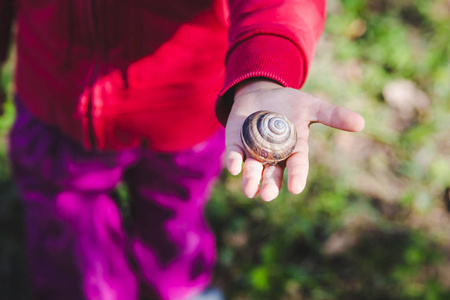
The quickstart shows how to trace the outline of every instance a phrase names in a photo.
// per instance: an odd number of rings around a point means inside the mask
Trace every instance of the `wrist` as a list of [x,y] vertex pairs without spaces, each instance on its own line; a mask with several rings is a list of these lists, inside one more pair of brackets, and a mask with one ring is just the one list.
[[263,90],[269,90],[281,88],[283,87],[282,85],[272,80],[265,78],[251,78],[246,80],[245,80],[236,85],[235,90],[235,100],[241,96],[245,94],[256,92]]

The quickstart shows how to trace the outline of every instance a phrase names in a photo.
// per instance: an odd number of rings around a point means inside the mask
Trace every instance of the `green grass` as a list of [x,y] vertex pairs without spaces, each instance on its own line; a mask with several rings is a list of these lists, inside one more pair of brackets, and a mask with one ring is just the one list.
[[[366,118],[366,129],[360,133],[344,133],[313,124],[310,140],[310,175],[306,191],[301,196],[291,196],[285,190],[275,202],[267,204],[241,197],[239,179],[225,174],[217,187],[209,208],[212,225],[218,233],[220,252],[217,279],[229,293],[229,299],[450,299],[450,283],[446,270],[450,266],[448,233],[450,218],[443,197],[446,187],[450,186],[450,103],[448,99],[450,95],[450,7],[447,1],[376,1],[344,0],[329,2],[328,21],[304,90],[336,104],[355,110]],[[387,100],[383,91],[387,85],[401,79],[408,80],[427,96],[429,103],[416,109],[408,119],[406,110],[396,110]],[[413,98],[408,105],[419,106]]]
[[[215,189],[207,210],[211,225],[217,235],[219,254],[215,282],[226,290],[228,299],[274,299],[333,300],[372,299],[381,300],[450,299],[450,240],[448,236],[450,221],[448,197],[444,197],[445,190],[450,186],[450,34],[450,3],[445,0],[335,0],[328,2],[329,12],[328,21],[304,90],[331,102],[357,111],[366,118],[366,128],[360,133],[338,132],[320,125],[313,125],[310,140],[310,174],[306,191],[298,196],[290,195],[284,188],[277,200],[270,203],[246,199],[241,192],[240,178],[223,173]],[[27,299],[22,244],[22,209],[9,175],[5,153],[5,137],[15,113],[10,102],[6,115],[0,122],[0,271],[0,294],[8,299]],[[413,97],[406,98],[406,106],[396,108],[385,87],[405,79],[426,97],[425,103]],[[6,67],[1,84],[10,88],[11,67]]]

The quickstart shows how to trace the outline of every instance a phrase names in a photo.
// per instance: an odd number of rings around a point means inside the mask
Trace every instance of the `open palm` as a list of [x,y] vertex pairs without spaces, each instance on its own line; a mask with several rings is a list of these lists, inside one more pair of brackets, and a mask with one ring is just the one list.
[[[310,124],[318,122],[337,129],[354,132],[362,130],[364,126],[364,118],[356,113],[347,109],[333,105],[301,91],[283,87],[276,83],[265,80],[252,80],[244,83],[237,87],[234,102],[226,127],[226,165],[231,174],[236,175],[242,172],[242,180],[243,192],[250,199],[259,193],[263,200],[270,201],[277,197],[283,181],[283,168],[279,166],[264,166],[261,162],[246,156],[240,137],[241,127],[246,117],[257,110],[265,110],[277,112],[283,114],[294,123],[298,134],[297,144],[292,154],[286,162],[288,181],[288,190],[295,194],[301,193],[305,187],[309,168],[308,155],[308,140]],[[245,158],[244,166],[241,165]]]

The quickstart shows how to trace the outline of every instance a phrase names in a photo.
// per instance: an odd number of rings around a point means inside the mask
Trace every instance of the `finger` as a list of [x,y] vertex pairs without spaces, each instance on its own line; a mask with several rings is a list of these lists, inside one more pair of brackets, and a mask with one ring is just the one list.
[[295,152],[290,156],[286,162],[287,173],[288,179],[288,189],[291,193],[296,194],[300,194],[304,190],[306,185],[309,168],[308,151],[308,145],[306,141],[298,148],[299,150]]
[[365,121],[363,117],[357,113],[342,107],[336,106],[329,103],[325,101],[318,100],[316,108],[315,115],[313,118],[315,122],[319,122],[325,125],[338,129],[348,131],[355,132],[359,131],[363,129],[365,125]]
[[260,193],[261,198],[265,201],[271,201],[277,197],[281,188],[283,179],[283,169],[278,166],[266,166],[263,172],[263,176]]
[[233,144],[228,146],[227,145],[226,164],[227,168],[229,172],[233,175],[238,175],[242,170],[242,165],[244,154],[241,147],[237,145]]
[[244,163],[242,178],[242,186],[243,192],[248,198],[252,198],[258,194],[259,188],[263,171],[263,167],[262,163],[252,158],[247,158]]

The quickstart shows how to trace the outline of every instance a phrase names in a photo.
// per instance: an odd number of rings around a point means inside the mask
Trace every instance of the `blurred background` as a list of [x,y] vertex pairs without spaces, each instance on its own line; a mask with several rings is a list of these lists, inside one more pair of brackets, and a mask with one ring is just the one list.
[[[341,299],[345,300],[396,299],[450,299],[450,15],[450,0],[329,0],[327,24],[304,90],[333,103],[357,111],[366,118],[366,126],[362,133],[339,132],[321,125],[312,125],[310,139],[310,174],[306,191],[298,196],[290,195],[284,188],[276,201],[269,203],[247,199],[242,195],[240,178],[223,172],[206,211],[216,235],[219,251],[215,283],[225,291],[228,299],[281,299],[312,300]],[[0,299],[29,299],[23,247],[23,210],[10,176],[6,155],[7,133],[14,118],[14,110],[9,99],[0,122]],[[14,56],[3,69],[1,83],[8,91],[12,91],[11,74]],[[120,187],[118,195],[126,192]]]

